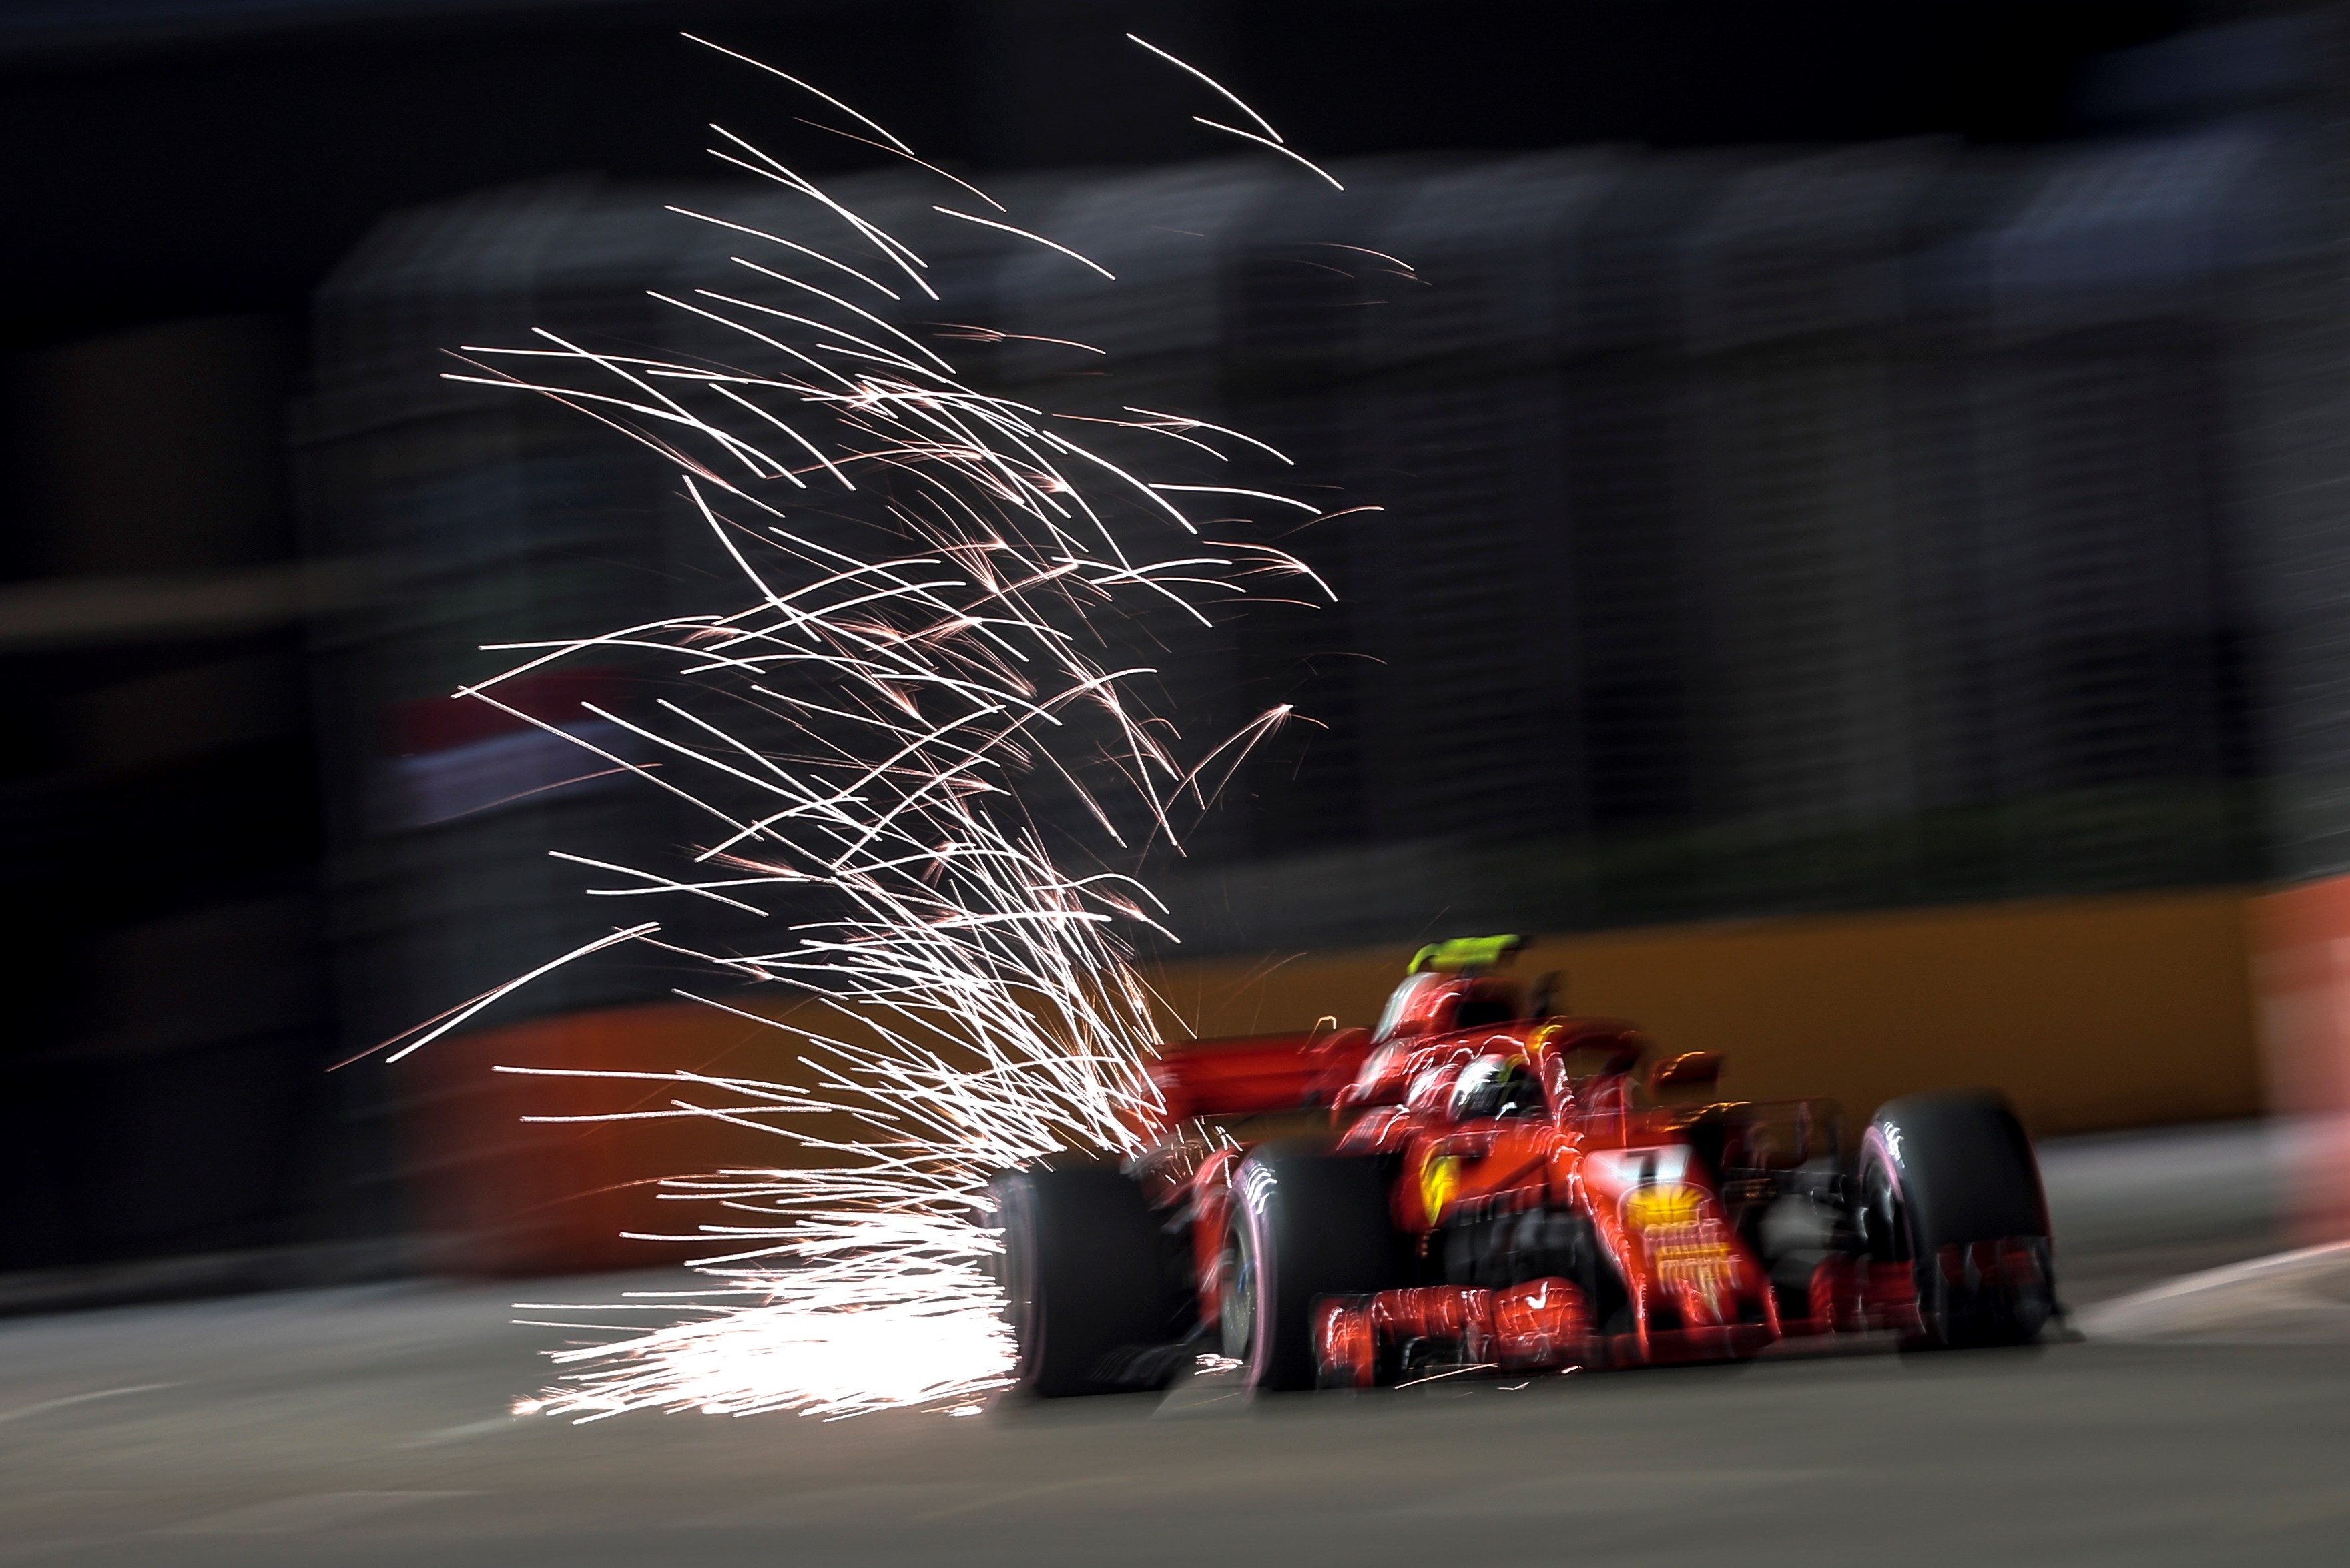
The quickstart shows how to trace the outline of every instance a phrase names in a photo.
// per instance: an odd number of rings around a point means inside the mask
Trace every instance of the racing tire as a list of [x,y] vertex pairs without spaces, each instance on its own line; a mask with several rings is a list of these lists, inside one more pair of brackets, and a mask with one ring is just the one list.
[[1246,1384],[1257,1391],[1311,1389],[1317,1382],[1313,1316],[1317,1301],[1329,1296],[1366,1296],[1409,1282],[1409,1259],[1391,1220],[1392,1161],[1382,1158],[1334,1155],[1311,1140],[1282,1140],[1257,1147],[1233,1175],[1232,1215],[1222,1254],[1219,1301],[1224,1355],[1243,1363]]
[[997,1272],[1016,1347],[1013,1391],[1046,1398],[1162,1387],[1172,1375],[1181,1337],[1176,1294],[1169,1286],[1165,1235],[1139,1183],[1111,1164],[1088,1162],[1033,1167],[999,1175],[991,1185],[1004,1238]]
[[2028,1137],[2005,1098],[1992,1091],[1914,1095],[1886,1103],[1873,1120],[1861,1151],[1858,1220],[1869,1253],[1881,1262],[1910,1262],[1915,1272],[1920,1325],[1908,1348],[1935,1349],[2021,1345],[2035,1339],[2055,1312],[2048,1212],[2037,1163]]

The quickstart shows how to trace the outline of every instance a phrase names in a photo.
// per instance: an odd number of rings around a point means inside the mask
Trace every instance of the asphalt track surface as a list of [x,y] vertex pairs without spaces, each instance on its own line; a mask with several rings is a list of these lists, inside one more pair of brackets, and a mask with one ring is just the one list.
[[538,1386],[546,1332],[505,1322],[514,1290],[414,1284],[125,1309],[0,1323],[0,1563],[125,1564],[1315,1563],[2350,1563],[2350,1270],[2299,1291],[2295,1333],[2169,1332],[2136,1293],[2169,1277],[2275,1250],[2269,1148],[2256,1128],[2067,1144],[2046,1151],[2061,1253],[2080,1321],[2134,1323],[2136,1337],[2085,1338],[2025,1351],[1935,1356],[1865,1355],[1538,1380],[1522,1387],[1454,1380],[1378,1394],[1292,1397],[1250,1404],[1199,1384],[1169,1395],[1030,1406],[963,1419],[897,1414],[825,1424],[792,1417],[634,1417],[583,1427],[504,1414],[509,1399]]

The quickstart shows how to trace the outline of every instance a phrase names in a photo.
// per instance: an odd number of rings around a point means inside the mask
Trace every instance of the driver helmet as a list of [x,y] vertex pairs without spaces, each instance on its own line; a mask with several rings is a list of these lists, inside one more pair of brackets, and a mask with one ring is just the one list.
[[1534,1075],[1523,1056],[1493,1053],[1480,1056],[1463,1067],[1452,1086],[1451,1111],[1454,1120],[1494,1117],[1524,1114],[1542,1108],[1543,1099]]

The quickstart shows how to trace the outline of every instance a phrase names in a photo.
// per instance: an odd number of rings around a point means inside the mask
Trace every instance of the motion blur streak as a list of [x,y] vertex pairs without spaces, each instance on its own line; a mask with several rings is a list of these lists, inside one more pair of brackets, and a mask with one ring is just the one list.
[[[800,1036],[813,1081],[803,1086],[689,1072],[554,1074],[668,1085],[666,1103],[546,1121],[707,1118],[767,1132],[813,1151],[822,1169],[731,1169],[667,1183],[666,1196],[724,1211],[677,1239],[721,1248],[695,1262],[714,1288],[633,1297],[617,1306],[528,1306],[618,1336],[555,1354],[565,1380],[525,1407],[591,1418],[647,1407],[736,1414],[787,1408],[831,1417],[906,1404],[962,1410],[1010,1368],[983,1199],[990,1173],[1056,1150],[1135,1147],[1161,1110],[1145,1064],[1156,1029],[1120,927],[1157,926],[1149,895],[1128,876],[1064,872],[1020,781],[1035,779],[1076,803],[1100,842],[1170,836],[1184,795],[1199,806],[1287,710],[1269,710],[1187,765],[1131,687],[1150,668],[1113,665],[1093,618],[1157,600],[1201,625],[1259,577],[1319,579],[1272,545],[1204,539],[1183,503],[1321,509],[1258,487],[1151,481],[1137,457],[1077,442],[1042,410],[973,389],[947,359],[873,313],[786,273],[735,258],[818,315],[700,288],[697,302],[653,296],[738,334],[757,368],[602,353],[542,328],[543,348],[470,348],[457,380],[542,393],[620,431],[670,459],[748,601],[732,613],[681,615],[584,638],[505,645],[524,660],[459,692],[579,747],[701,813],[708,836],[682,865],[665,869],[562,857],[629,878],[593,896],[697,900],[767,924],[744,942],[696,945],[650,921],[577,950],[576,958],[628,939],[708,965],[727,980],[785,983],[823,999],[818,1024],[776,1022],[689,990],[679,993]],[[600,726],[567,728],[523,711],[511,683],[569,662],[647,665],[668,691],[639,710],[581,701]],[[808,197],[929,294],[918,252],[725,132],[753,161],[717,153]],[[1221,426],[1155,411],[1112,426],[1109,440],[1176,442],[1229,462]],[[935,210],[1077,255],[1024,228]],[[778,241],[832,270],[864,276],[846,262]],[[433,1027],[453,1029],[504,987]],[[636,1314],[684,1319],[639,1329]]]

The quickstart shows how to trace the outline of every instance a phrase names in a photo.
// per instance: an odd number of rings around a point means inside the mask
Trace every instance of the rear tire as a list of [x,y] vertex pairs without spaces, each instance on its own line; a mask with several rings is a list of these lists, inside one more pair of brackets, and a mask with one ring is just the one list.
[[[1904,1096],[1880,1107],[1863,1146],[1860,1173],[1860,1225],[1871,1255],[1882,1262],[1911,1262],[1915,1271],[1922,1332],[1917,1348],[1943,1348],[2024,1344],[2035,1338],[2055,1311],[2048,1214],[2038,1168],[2028,1137],[2004,1097],[1991,1091]],[[1980,1265],[1985,1244],[2022,1244],[2026,1255],[1987,1275]]]
[[1162,1387],[1173,1372],[1180,1333],[1178,1294],[1170,1288],[1163,1232],[1139,1184],[1111,1164],[1089,1163],[1031,1168],[999,1175],[991,1185],[1004,1233],[999,1274],[1017,1348],[1014,1388],[1045,1398]]
[[1316,1300],[1327,1296],[1364,1296],[1408,1282],[1407,1255],[1390,1218],[1391,1162],[1384,1158],[1331,1155],[1318,1143],[1284,1140],[1263,1144],[1250,1153],[1234,1175],[1232,1212],[1224,1251],[1221,1301],[1225,1354],[1243,1362],[1248,1386],[1266,1391],[1315,1387],[1317,1375],[1312,1317]]

